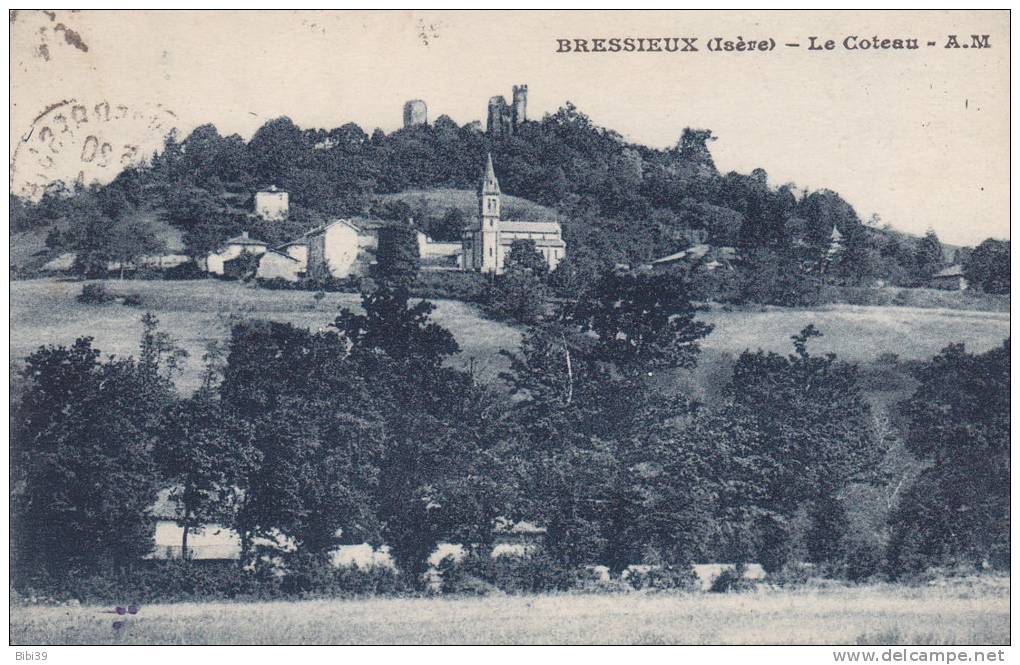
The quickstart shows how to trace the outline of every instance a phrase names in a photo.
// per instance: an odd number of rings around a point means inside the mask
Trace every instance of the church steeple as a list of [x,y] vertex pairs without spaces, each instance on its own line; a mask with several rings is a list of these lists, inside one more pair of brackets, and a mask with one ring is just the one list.
[[495,175],[491,153],[487,157],[485,174],[480,184],[478,198],[479,208],[478,233],[479,244],[477,248],[477,264],[479,269],[484,272],[496,272],[501,258],[499,254],[499,238],[501,195],[498,181]]
[[481,191],[481,195],[500,195],[500,191],[499,184],[495,174],[491,154],[490,152],[487,156],[486,172],[482,182]]

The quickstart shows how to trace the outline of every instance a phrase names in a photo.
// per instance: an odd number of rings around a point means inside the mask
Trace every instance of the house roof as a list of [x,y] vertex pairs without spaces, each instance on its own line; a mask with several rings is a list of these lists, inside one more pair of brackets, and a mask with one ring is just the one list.
[[223,244],[226,245],[239,245],[262,246],[268,246],[268,243],[255,239],[249,237],[246,232],[234,237],[226,240]]
[[963,270],[962,265],[957,264],[946,268],[933,275],[933,277],[963,277]]
[[311,237],[323,233],[328,229],[338,224],[344,224],[360,234],[361,229],[351,221],[346,219],[335,219],[305,233],[304,237]]
[[538,222],[516,221],[499,221],[499,230],[502,232],[516,232],[539,233],[560,233],[561,229],[559,222]]
[[288,247],[301,245],[302,246],[307,246],[307,241],[304,236],[303,236],[296,239],[283,244],[277,247],[276,249],[283,249]]
[[726,259],[734,259],[736,254],[735,248],[726,246],[722,247],[716,247],[706,244],[698,244],[681,251],[653,260],[651,265],[672,263],[683,260],[700,259],[710,255],[716,257]]
[[[538,238],[529,240],[537,247],[565,247],[566,243],[561,238]],[[507,246],[511,245],[515,242],[522,241],[522,239],[508,238],[500,238],[500,246]]]
[[302,263],[298,259],[276,249],[267,249],[266,253],[261,256],[264,256],[270,254],[276,255],[283,258],[296,263]]

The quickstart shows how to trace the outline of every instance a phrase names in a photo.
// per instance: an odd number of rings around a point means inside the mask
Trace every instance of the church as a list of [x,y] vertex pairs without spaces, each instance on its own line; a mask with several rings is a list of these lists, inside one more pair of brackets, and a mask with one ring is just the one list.
[[555,269],[559,262],[565,257],[566,245],[562,238],[560,224],[556,222],[534,222],[501,220],[501,191],[495,174],[491,154],[487,159],[485,174],[480,184],[478,195],[479,206],[478,221],[464,232],[461,265],[462,269],[498,274],[502,274],[504,260],[514,240],[532,240],[536,248],[544,257],[551,271]]

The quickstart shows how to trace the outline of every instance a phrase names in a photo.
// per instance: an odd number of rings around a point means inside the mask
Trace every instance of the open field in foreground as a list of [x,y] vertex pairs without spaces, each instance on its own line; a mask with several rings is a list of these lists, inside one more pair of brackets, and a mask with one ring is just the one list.
[[[144,303],[138,308],[113,303],[97,306],[75,302],[83,283],[42,279],[11,282],[11,358],[20,360],[43,344],[71,344],[77,336],[94,335],[96,347],[108,354],[136,355],[143,313],[150,310],[160,318],[161,327],[191,353],[180,386],[184,390],[196,388],[201,369],[201,357],[208,342],[227,339],[230,325],[239,318],[269,318],[315,329],[331,324],[340,306],[357,308],[360,298],[357,294],[329,293],[317,304],[310,292],[260,290],[236,283],[213,280],[185,281],[106,281],[108,288],[116,294],[138,294]],[[811,309],[712,310],[698,316],[716,327],[702,343],[707,367],[709,357],[761,348],[786,354],[792,351],[790,337],[812,322],[825,336],[811,341],[812,352],[834,352],[848,360],[869,361],[884,353],[895,353],[905,360],[930,358],[950,342],[965,341],[969,350],[981,352],[999,344],[1009,335],[1009,313],[968,311],[928,308],[835,305]],[[491,379],[506,367],[506,360],[497,354],[500,349],[517,350],[521,329],[485,318],[476,306],[458,301],[436,300],[435,320],[452,331],[463,350],[452,362],[466,367],[472,358],[479,379]]]
[[805,590],[766,590],[742,594],[560,595],[438,599],[425,598],[147,605],[117,635],[112,628],[112,616],[95,607],[11,607],[11,643],[36,645],[118,643],[137,644],[780,644],[1004,644],[1009,642],[1008,577],[962,586],[913,588],[888,585]]

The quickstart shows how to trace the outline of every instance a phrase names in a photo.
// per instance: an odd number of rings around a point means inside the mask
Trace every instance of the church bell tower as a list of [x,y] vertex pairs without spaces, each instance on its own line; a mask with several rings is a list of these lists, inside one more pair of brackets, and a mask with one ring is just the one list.
[[487,158],[486,170],[479,191],[479,213],[481,246],[477,248],[480,255],[478,266],[482,272],[494,272],[498,270],[499,254],[499,231],[501,194],[498,182],[495,175],[491,154]]

